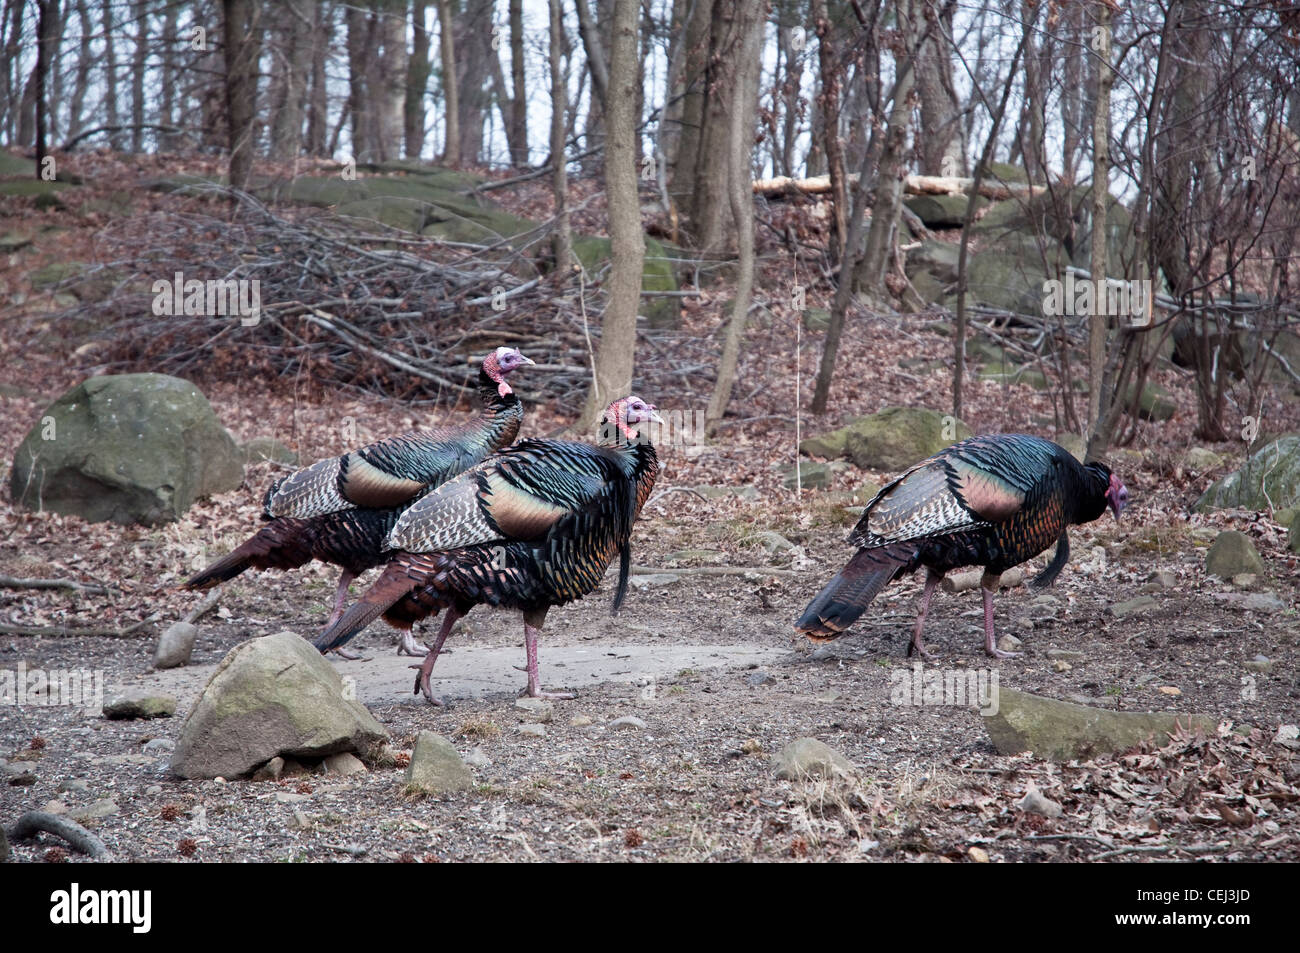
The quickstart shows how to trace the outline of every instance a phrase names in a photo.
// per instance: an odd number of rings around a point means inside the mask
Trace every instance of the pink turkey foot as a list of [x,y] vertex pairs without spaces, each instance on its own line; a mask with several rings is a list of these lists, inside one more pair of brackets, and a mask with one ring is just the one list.
[[922,633],[925,621],[934,591],[943,577],[928,570],[912,639],[908,647],[908,657],[916,655],[925,660],[930,660],[935,657],[923,645]]
[[985,636],[984,650],[989,656],[1004,660],[1019,657],[1023,653],[1006,651],[997,648],[993,622],[992,593],[988,588],[980,587],[983,598]]
[[[422,694],[429,703],[438,707],[446,707],[445,702],[432,693],[430,682],[431,673],[445,641],[453,625],[460,615],[454,608],[448,608],[434,645],[425,656],[421,664],[409,667],[419,669],[412,694]],[[404,634],[404,640],[412,634],[407,630]]]
[[528,683],[526,688],[519,693],[519,697],[528,697],[552,700],[569,700],[576,699],[576,693],[564,692],[546,692],[541,689],[538,667],[537,638],[539,630],[525,622],[527,666],[522,670],[528,673]]
[[[344,611],[350,584],[355,578],[354,574],[346,571],[341,574],[336,590],[336,594],[333,609],[327,621],[321,630],[322,634],[336,623],[342,615]],[[340,647],[333,650],[337,657],[349,661],[370,660],[362,654],[355,654]]]
[[397,654],[423,658],[430,652],[429,648],[418,641],[414,637],[413,630],[403,630],[401,640],[397,648]]

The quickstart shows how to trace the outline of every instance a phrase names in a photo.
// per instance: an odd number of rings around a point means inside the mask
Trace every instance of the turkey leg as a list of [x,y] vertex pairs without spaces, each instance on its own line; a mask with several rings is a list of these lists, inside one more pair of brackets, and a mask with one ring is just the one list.
[[[337,586],[333,610],[321,631],[324,632],[334,625],[343,614],[351,582],[357,577],[346,569],[341,575]],[[350,661],[360,660],[365,657],[361,654],[354,654],[340,647],[334,650],[339,658]]]
[[453,607],[448,607],[441,627],[433,648],[428,652],[419,666],[409,666],[419,670],[415,684],[413,695],[422,693],[429,703],[441,707],[445,706],[443,700],[432,694],[430,683],[430,675],[445,641],[455,621],[463,615]]
[[981,581],[981,591],[983,602],[985,641],[984,647],[987,654],[998,659],[1007,659],[1017,657],[1023,653],[1005,651],[997,648],[993,620],[993,596],[997,581],[997,577],[993,577],[993,587],[988,586],[989,577],[987,573]]
[[528,680],[527,688],[519,694],[535,698],[562,700],[576,699],[576,694],[567,692],[545,692],[541,690],[538,666],[538,652],[537,641],[541,625],[545,617],[545,609],[538,613],[529,613],[524,616],[527,664],[526,669]]
[[909,657],[914,653],[924,659],[932,657],[923,647],[922,634],[923,628],[934,591],[942,580],[943,576],[927,569],[927,575],[912,639],[907,652]]

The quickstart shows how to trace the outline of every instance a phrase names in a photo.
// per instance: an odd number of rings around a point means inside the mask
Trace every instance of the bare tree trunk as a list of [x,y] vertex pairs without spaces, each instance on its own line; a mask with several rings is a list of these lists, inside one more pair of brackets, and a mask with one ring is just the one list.
[[[176,4],[168,4],[165,9],[162,36],[163,53],[161,67],[161,99],[158,111],[158,124],[165,127],[174,127],[177,121],[176,98],[177,67],[176,60],[178,53],[177,17],[178,11]],[[171,152],[177,149],[180,137],[174,132],[163,130],[158,134],[158,149],[163,152]]]
[[59,37],[58,27],[59,17],[58,0],[41,0],[38,10],[37,43],[37,60],[34,77],[35,83],[35,149],[37,160],[36,177],[40,178],[42,174],[42,161],[49,153],[46,139],[48,118],[47,87],[54,49]]
[[316,0],[284,0],[278,11],[284,25],[281,33],[284,46],[283,64],[278,99],[273,108],[270,148],[271,158],[283,160],[296,158],[301,150],[304,106],[308,73],[311,68],[311,33],[315,19]]
[[567,84],[562,62],[564,39],[563,15],[560,0],[549,0],[549,65],[551,80],[550,160],[552,167],[552,189],[555,207],[556,228],[553,242],[556,274],[560,281],[564,281],[570,271],[572,256],[572,244],[567,192],[565,117],[567,106]]
[[490,46],[494,16],[494,0],[467,0],[464,10],[457,23],[459,128],[460,146],[459,162],[463,165],[474,165],[478,163],[483,152],[484,124],[492,103],[491,93],[488,88],[494,63],[499,67],[499,56]]
[[377,111],[377,154],[380,161],[397,159],[403,155],[404,118],[406,98],[408,53],[406,44],[407,0],[383,0],[378,9],[379,28],[378,33],[383,50],[378,60],[378,87],[372,91],[373,106]]
[[696,0],[685,23],[681,74],[683,87],[680,117],[680,130],[669,176],[669,193],[682,218],[689,222],[695,215],[697,161],[707,99],[706,68],[708,61],[710,28],[714,0]]
[[408,61],[404,110],[404,126],[405,156],[409,159],[419,159],[423,150],[426,114],[424,100],[431,71],[430,54],[430,39],[426,24],[428,0],[412,0],[413,45]]
[[607,303],[601,326],[601,338],[595,361],[595,376],[582,417],[585,427],[592,426],[607,403],[630,392],[633,371],[637,316],[644,264],[645,245],[640,217],[635,160],[636,114],[637,0],[615,0],[609,74],[613,84],[608,88],[605,114],[607,143],[604,167],[612,253]]
[[832,214],[834,225],[830,243],[830,257],[832,265],[842,260],[847,239],[848,204],[845,179],[846,175],[842,145],[839,136],[840,80],[831,22],[828,17],[826,0],[813,0],[813,16],[818,40],[821,92],[818,98],[818,112],[822,117],[822,141],[830,178]]
[[137,0],[133,5],[133,12],[136,22],[135,43],[132,60],[131,107],[131,152],[138,154],[144,151],[145,92],[144,85],[147,57],[148,31],[147,5],[144,0]]
[[735,82],[729,127],[728,148],[725,161],[728,193],[732,218],[737,224],[737,239],[739,251],[739,270],[736,290],[714,387],[706,412],[706,429],[710,437],[714,434],[726,411],[736,376],[739,354],[752,295],[754,275],[753,193],[750,163],[761,66],[761,48],[767,3],[747,5],[736,21],[737,36]]
[[510,39],[512,74],[512,88],[510,134],[511,161],[515,167],[526,167],[529,163],[527,124],[527,103],[525,78],[523,8],[522,0],[510,0],[509,8]]
[[[907,57],[899,62],[895,94],[880,159],[870,226],[863,255],[852,275],[853,285],[879,295],[887,294],[884,281],[901,207],[902,189],[912,112],[909,100],[914,83],[914,57]],[[915,16],[917,0],[904,0],[897,9],[903,44],[912,48],[920,34],[918,21]]]
[[[1110,96],[1113,79],[1113,69],[1111,63],[1111,8],[1105,0],[1101,0],[1093,6],[1096,11],[1096,49],[1098,84],[1092,129],[1093,149],[1091,244],[1090,253],[1091,277],[1097,283],[1107,275],[1107,258],[1108,178],[1110,166],[1109,138],[1110,134]],[[1103,391],[1108,329],[1108,318],[1102,305],[1095,303],[1094,311],[1089,320],[1089,349],[1088,372],[1089,397],[1087,423],[1087,460],[1096,460],[1105,450],[1100,425],[1105,408]]]
[[102,27],[105,49],[105,84],[106,124],[113,129],[109,134],[109,147],[114,151],[124,151],[124,140],[121,132],[118,128],[120,124],[117,94],[117,63],[115,47],[115,39],[117,31],[113,13],[113,0],[102,0],[101,8],[102,16]]
[[[89,7],[88,0],[78,0],[76,6],[81,34],[77,63],[77,68],[69,110],[68,138],[74,137],[82,130],[85,98],[89,85],[89,77],[94,58],[92,51],[92,43],[94,28]],[[169,107],[171,90],[167,83],[167,76],[164,72],[164,108],[162,123],[171,125]],[[169,61],[165,59],[165,67]]]
[[461,150],[459,124],[459,104],[456,60],[453,33],[453,21],[450,0],[437,0],[438,4],[440,39],[440,65],[444,99],[445,137],[444,141],[443,162],[454,167],[458,165]]
[[251,174],[256,140],[256,106],[261,35],[261,6],[259,0],[223,0],[224,51],[226,71],[226,106],[228,121],[229,177],[231,187],[246,190]]
[[951,35],[953,6],[947,6],[943,31],[933,32],[922,46],[915,66],[916,84],[920,102],[920,132],[917,150],[920,156],[920,173],[930,175],[960,175],[964,173],[964,152],[959,108],[954,93],[951,62],[946,37]]
[[327,137],[329,124],[326,67],[326,59],[333,33],[333,13],[326,9],[326,3],[314,2],[314,27],[311,32],[311,81],[308,102],[308,117],[306,139],[306,148],[309,155],[320,157],[327,155]]

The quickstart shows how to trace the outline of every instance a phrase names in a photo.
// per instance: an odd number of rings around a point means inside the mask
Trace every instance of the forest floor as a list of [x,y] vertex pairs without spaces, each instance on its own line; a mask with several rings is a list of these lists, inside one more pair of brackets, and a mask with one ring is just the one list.
[[[830,490],[796,492],[781,485],[797,439],[895,404],[948,408],[952,349],[940,314],[852,316],[825,419],[795,410],[808,401],[822,337],[796,330],[797,317],[775,307],[757,317],[747,334],[731,424],[717,442],[667,445],[658,487],[754,486],[755,498],[667,492],[647,507],[634,533],[635,562],[677,577],[633,589],[620,615],[608,615],[609,583],[580,603],[551,611],[541,645],[544,684],[579,691],[576,701],[558,701],[540,738],[518,730],[534,717],[514,706],[523,675],[497,677],[435,709],[400,689],[363,699],[402,751],[422,729],[446,735],[475,765],[476,787],[445,799],[407,797],[402,768],[377,766],[355,777],[312,775],[265,782],[176,781],[149,740],[174,740],[196,696],[182,692],[174,719],[118,722],[72,708],[0,706],[0,821],[46,805],[74,812],[111,799],[111,812],[90,823],[117,858],[147,860],[821,860],[965,861],[1111,859],[1300,860],[1300,751],[1273,738],[1300,716],[1300,574],[1281,527],[1260,513],[1190,511],[1205,486],[1244,460],[1243,442],[1208,446],[1226,458],[1221,471],[1192,474],[1179,463],[1197,419],[1189,375],[1167,366],[1155,375],[1180,405],[1172,421],[1142,425],[1134,442],[1111,457],[1135,499],[1118,524],[1109,517],[1072,530],[1072,561],[1045,601],[1018,587],[997,597],[997,625],[1024,641],[1024,656],[994,663],[981,652],[977,594],[938,595],[926,630],[932,668],[996,669],[1000,685],[1120,710],[1213,714],[1225,725],[1217,738],[1171,738],[1121,756],[1071,764],[997,755],[974,708],[894,703],[919,587],[914,579],[891,586],[847,636],[817,647],[794,635],[790,621],[846,558],[860,485],[891,476],[842,468]],[[125,638],[0,636],[0,669],[97,669],[112,688],[148,684],[155,635],[201,600],[174,587],[189,570],[256,528],[260,493],[282,467],[250,464],[240,490],[198,502],[180,521],[159,528],[123,527],[0,506],[0,576],[77,578],[116,586],[111,596],[0,589],[0,622],[12,625],[124,628],[150,620]],[[44,407],[89,372],[70,341],[9,304],[28,271],[59,257],[83,259],[101,221],[71,212],[19,210],[14,217],[56,226],[2,278],[0,454],[7,461]],[[238,441],[273,435],[312,460],[342,451],[344,417],[361,422],[356,442],[428,423],[430,414],[383,398],[256,381],[203,380],[195,379]],[[323,567],[242,577],[225,588],[218,611],[202,620],[194,664],[212,665],[241,640],[286,629],[310,635],[324,621],[333,580]],[[1054,437],[1054,397],[1025,386],[971,380],[964,419],[975,432],[1024,430]],[[1252,588],[1273,593],[1286,608],[1247,609],[1242,590],[1204,575],[1205,547],[1225,527],[1249,533],[1268,567]],[[447,668],[502,649],[524,654],[518,614],[477,609],[452,634]],[[852,780],[778,781],[769,759],[789,742],[808,735],[839,749],[858,769]],[[671,671],[607,664],[608,679],[566,680],[572,653],[599,649],[670,660],[698,645],[725,646],[751,661],[706,660]],[[711,380],[684,380],[655,369],[635,385],[666,410],[702,410]],[[715,285],[685,311],[685,334],[716,335],[726,318],[726,287]],[[336,662],[342,674],[394,666],[391,634],[379,626],[357,639],[373,662]],[[537,404],[527,406],[526,432],[545,433],[569,423],[573,409]],[[759,295],[784,297],[782,254],[768,246]],[[1034,786],[1065,809],[1052,820],[1016,807]],[[1300,427],[1297,401],[1275,401],[1269,432]],[[1110,607],[1148,592],[1158,605],[1147,613],[1116,619]],[[13,845],[18,860],[52,859],[45,840]],[[770,554],[757,533],[777,531],[795,547]],[[625,714],[642,719],[644,729],[610,729]],[[1170,588],[1148,581],[1156,569],[1174,574]],[[812,286],[809,305],[823,304],[825,288]],[[1081,652],[1063,665],[1049,650]]]

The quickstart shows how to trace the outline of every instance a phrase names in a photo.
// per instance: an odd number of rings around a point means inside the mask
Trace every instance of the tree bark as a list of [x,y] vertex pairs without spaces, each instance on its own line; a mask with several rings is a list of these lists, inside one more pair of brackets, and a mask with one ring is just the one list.
[[148,29],[147,4],[142,0],[137,0],[133,5],[133,12],[136,22],[135,42],[132,60],[131,107],[131,151],[136,154],[142,153],[144,148],[145,98],[144,82],[145,78],[147,57]]
[[[1090,255],[1091,277],[1097,283],[1108,274],[1107,258],[1108,178],[1110,166],[1109,138],[1110,134],[1110,96],[1113,79],[1110,30],[1111,8],[1106,0],[1101,0],[1095,4],[1098,42],[1096,50],[1098,85],[1092,125],[1093,153],[1091,241]],[[1089,320],[1089,344],[1088,377],[1089,395],[1087,425],[1087,461],[1096,460],[1105,450],[1100,425],[1105,408],[1104,379],[1108,330],[1108,317],[1098,301]]]
[[612,27],[610,74],[613,83],[607,90],[605,117],[607,142],[604,169],[612,251],[607,303],[601,326],[601,338],[595,361],[595,377],[583,413],[583,424],[590,429],[608,403],[629,393],[633,374],[636,325],[645,255],[644,237],[640,220],[635,159],[636,116],[637,0],[615,0]]
[[840,115],[840,79],[831,23],[829,19],[826,0],[813,0],[813,18],[818,41],[821,92],[818,98],[818,111],[822,118],[822,145],[829,172],[828,178],[831,197],[831,210],[834,226],[830,243],[830,260],[833,267],[842,260],[848,229],[848,209],[843,148],[839,137]]
[[561,0],[549,0],[549,65],[551,84],[550,160],[552,167],[552,188],[556,222],[553,243],[556,275],[563,282],[569,274],[572,257],[572,243],[567,193],[566,136],[567,83],[563,63],[564,30]]
[[274,107],[270,140],[270,153],[273,158],[283,160],[296,159],[301,149],[304,103],[308,73],[311,67],[311,33],[314,21],[316,0],[283,0],[277,11],[281,18],[283,54],[277,101]]
[[261,44],[260,0],[223,0],[224,52],[226,71],[226,106],[228,125],[229,179],[232,188],[246,189],[251,175],[256,138],[256,104],[258,81],[257,70]]
[[736,290],[714,387],[706,412],[706,434],[713,436],[728,406],[736,375],[739,353],[751,300],[754,276],[754,222],[750,164],[761,64],[761,51],[767,4],[763,2],[746,6],[735,22],[737,33],[735,82],[725,163],[728,195],[732,218],[737,225],[739,268]]
[[511,162],[515,166],[521,168],[529,164],[527,124],[527,103],[525,78],[523,8],[522,0],[510,0],[509,12],[512,82],[510,137]]
[[36,177],[40,178],[42,174],[42,161],[48,154],[47,133],[48,117],[47,89],[54,49],[59,37],[59,15],[58,0],[41,0],[39,5],[37,35],[37,61],[35,71],[35,149],[37,162]]
[[459,121],[459,101],[451,0],[437,0],[440,36],[440,64],[444,101],[445,134],[444,138],[443,163],[453,167],[458,165],[461,151]]
[[404,135],[408,53],[406,44],[407,0],[382,0],[378,7],[378,37],[383,49],[377,63],[378,71],[377,88],[372,91],[372,108],[377,109],[376,138],[376,153],[380,162],[400,158],[404,153]]

